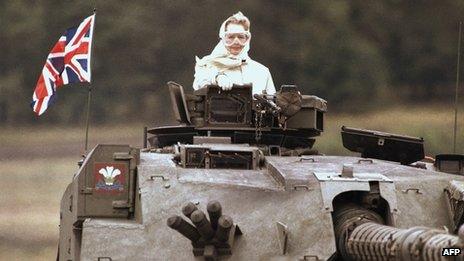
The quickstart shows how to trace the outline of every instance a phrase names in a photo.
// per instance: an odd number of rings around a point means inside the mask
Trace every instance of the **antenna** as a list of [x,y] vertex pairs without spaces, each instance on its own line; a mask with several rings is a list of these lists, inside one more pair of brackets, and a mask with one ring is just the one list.
[[456,147],[457,127],[457,123],[458,103],[458,88],[459,84],[460,68],[461,45],[462,25],[462,21],[460,21],[459,23],[459,27],[458,48],[457,66],[456,75],[456,80],[455,95],[455,99],[454,112],[455,110],[454,119],[454,130],[453,149],[453,153],[456,153]]

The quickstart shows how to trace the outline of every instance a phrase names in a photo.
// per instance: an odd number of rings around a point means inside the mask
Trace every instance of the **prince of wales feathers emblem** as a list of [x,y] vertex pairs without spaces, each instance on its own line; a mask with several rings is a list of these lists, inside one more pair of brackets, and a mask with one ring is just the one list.
[[107,166],[101,169],[97,172],[99,173],[103,176],[104,182],[100,181],[96,184],[96,185],[98,189],[109,190],[122,190],[124,185],[120,184],[120,183],[116,177],[120,175],[121,171],[117,168],[112,167],[114,166]]

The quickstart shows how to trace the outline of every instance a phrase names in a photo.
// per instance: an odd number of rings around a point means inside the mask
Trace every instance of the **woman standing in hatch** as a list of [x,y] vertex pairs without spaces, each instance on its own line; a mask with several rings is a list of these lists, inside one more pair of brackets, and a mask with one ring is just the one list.
[[200,59],[196,56],[195,77],[193,88],[196,90],[211,85],[218,85],[224,90],[230,90],[234,84],[239,85],[251,84],[253,87],[253,94],[260,94],[264,92],[268,94],[273,94],[276,92],[269,69],[265,66],[251,59],[248,55],[250,44],[251,35],[250,30],[250,20],[240,12],[238,12],[224,21],[220,28],[219,34],[220,40],[210,55],[208,55]]

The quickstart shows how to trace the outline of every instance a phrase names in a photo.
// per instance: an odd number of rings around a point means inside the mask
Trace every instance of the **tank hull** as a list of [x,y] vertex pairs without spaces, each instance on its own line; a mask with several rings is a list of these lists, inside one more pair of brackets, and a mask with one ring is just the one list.
[[[388,224],[400,228],[422,226],[439,228],[452,226],[450,216],[446,209],[446,197],[444,190],[452,179],[464,181],[463,177],[424,169],[420,169],[380,160],[370,160],[354,157],[322,156],[288,157],[266,157],[265,167],[259,170],[189,169],[180,167],[172,161],[173,154],[141,153],[137,173],[137,195],[139,199],[140,219],[88,218],[82,223],[81,260],[96,260],[103,257],[109,257],[113,260],[194,260],[200,258],[193,255],[191,242],[165,224],[170,216],[178,214],[185,203],[192,202],[205,212],[207,203],[212,200],[220,201],[224,213],[230,216],[244,234],[236,237],[229,260],[291,260],[315,257],[320,260],[328,260],[336,251],[332,214],[334,207],[333,202],[337,196],[350,191],[369,191],[373,183],[379,184],[380,196],[388,202]],[[347,165],[353,166],[354,177],[343,177],[342,170]],[[282,246],[282,235],[278,229],[278,223],[284,225],[286,245]]]

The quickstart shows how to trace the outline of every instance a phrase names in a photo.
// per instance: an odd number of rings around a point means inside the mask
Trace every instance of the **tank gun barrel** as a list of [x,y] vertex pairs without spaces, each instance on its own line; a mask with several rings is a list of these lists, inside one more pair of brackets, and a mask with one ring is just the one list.
[[462,245],[458,236],[452,235],[443,230],[434,229],[423,227],[414,227],[407,229],[400,229],[371,222],[367,222],[360,225],[355,228],[348,239],[345,243],[346,251],[351,260],[357,260],[394,260],[449,260],[450,257],[442,256],[442,252],[444,248],[455,248]]
[[[463,244],[464,229],[461,229],[459,236],[450,234],[446,231],[442,230],[424,227],[415,227],[404,229],[394,227],[382,224],[383,220],[377,213],[357,206],[349,206],[339,210],[335,214],[335,230],[337,241],[338,254],[345,260],[450,260],[448,256],[443,256],[442,252],[444,248],[461,248]],[[458,256],[456,260],[463,260],[462,256]]]

